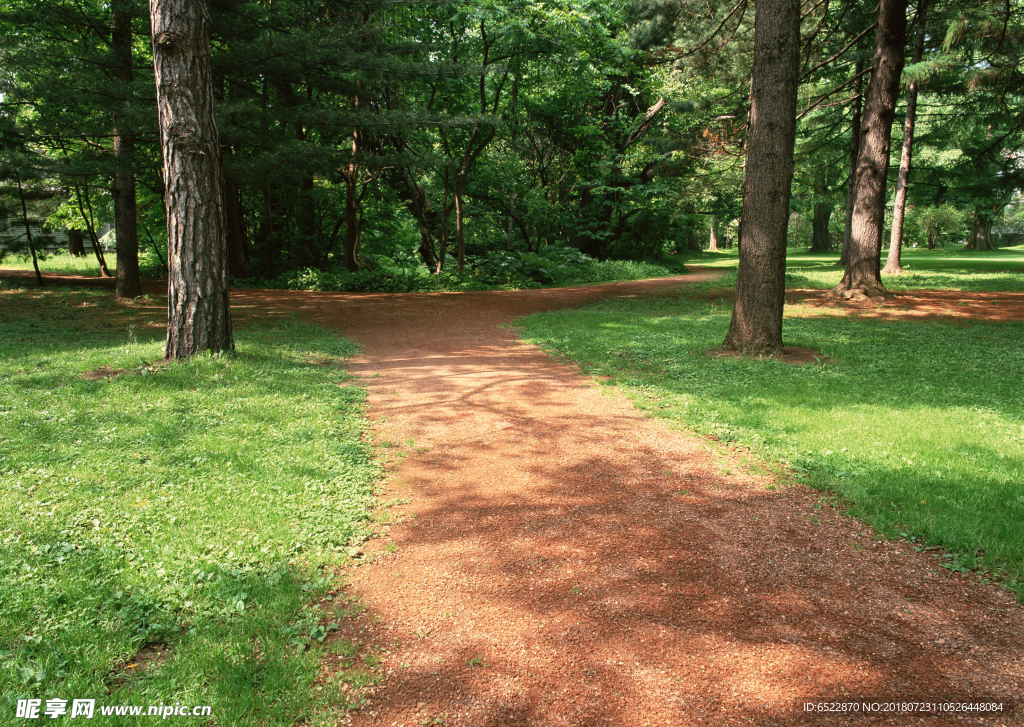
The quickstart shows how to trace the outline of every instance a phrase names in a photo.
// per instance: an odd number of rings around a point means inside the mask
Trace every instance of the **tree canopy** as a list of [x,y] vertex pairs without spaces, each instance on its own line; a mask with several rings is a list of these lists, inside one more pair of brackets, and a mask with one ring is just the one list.
[[[298,0],[286,3],[210,0],[211,74],[219,136],[230,272],[234,277],[283,281],[303,270],[337,271],[356,288],[371,273],[397,281],[404,274],[464,270],[499,254],[540,254],[568,247],[598,258],[653,258],[706,243],[713,228],[720,245],[735,244],[739,235],[754,48],[754,3],[683,0],[495,0],[476,2]],[[140,1],[11,0],[0,13],[0,163],[33,179],[57,201],[65,225],[83,227],[117,221],[117,275],[130,273],[140,233],[165,241],[164,186],[148,7]],[[918,92],[913,174],[908,181],[905,239],[924,244],[958,241],[984,248],[1020,186],[1020,149],[1024,134],[1021,93],[1024,2],[931,0],[926,14],[912,1],[905,10],[909,38],[921,37],[922,54],[915,63],[911,41],[897,50],[907,62],[900,77],[888,166],[878,183],[890,206],[896,183],[907,86],[916,80]],[[873,85],[871,61],[878,19],[874,4],[824,1],[802,3],[795,159],[789,242],[824,249],[839,246],[850,181],[850,148],[854,110]],[[118,279],[120,293],[136,294],[131,280]]]

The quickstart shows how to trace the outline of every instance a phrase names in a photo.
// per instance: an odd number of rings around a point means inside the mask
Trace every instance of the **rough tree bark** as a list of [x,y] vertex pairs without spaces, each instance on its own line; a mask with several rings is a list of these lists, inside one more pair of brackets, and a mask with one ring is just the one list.
[[125,109],[113,112],[113,145],[116,168],[112,178],[111,192],[113,197],[116,246],[115,296],[123,298],[136,298],[143,294],[139,278],[137,214],[134,162],[134,137],[126,118],[131,96],[132,70],[132,21],[129,3],[125,0],[114,0],[111,4],[111,49],[113,56],[112,76],[119,86],[118,94],[123,94]]
[[[900,167],[895,198],[889,250],[886,263],[881,272],[887,274],[898,275],[902,273],[901,256],[905,209],[913,149],[913,141],[918,91],[918,83],[914,79],[908,88]],[[919,7],[917,15],[917,32],[913,60],[914,64],[920,62],[923,56],[924,40],[924,26],[927,0],[923,0]]]
[[847,189],[847,202],[844,237],[840,259],[837,265],[844,266],[848,263],[852,226],[852,221],[855,198],[857,163],[860,144],[861,121],[863,93],[862,93],[863,79],[861,75],[863,71],[863,60],[857,60],[855,68],[856,79],[854,85],[856,95],[851,123],[850,164]]
[[203,0],[150,0],[150,7],[158,112],[161,130],[168,232],[169,283],[166,357],[177,359],[208,351],[219,353],[234,349],[229,304],[227,236],[220,149],[215,117],[210,55],[210,19]]
[[849,258],[842,281],[832,291],[833,296],[843,298],[885,297],[890,295],[881,281],[880,261],[892,127],[898,97],[900,77],[904,63],[904,48],[906,44],[906,14],[907,0],[881,0],[871,79],[866,96],[856,179],[856,195],[852,222]]
[[729,330],[721,348],[749,355],[779,355],[783,354],[782,325],[785,289],[785,258],[793,171],[800,46],[800,0],[762,0],[756,5],[754,53],[749,129],[746,153],[740,256],[734,308]]
[[812,231],[812,240],[811,251],[816,252],[824,252],[831,249],[831,245],[829,231],[829,224],[833,209],[831,204],[826,203],[816,202],[813,208]]

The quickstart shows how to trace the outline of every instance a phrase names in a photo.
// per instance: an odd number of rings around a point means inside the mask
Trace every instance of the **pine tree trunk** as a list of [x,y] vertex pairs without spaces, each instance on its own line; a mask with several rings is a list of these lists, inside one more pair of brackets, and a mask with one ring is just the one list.
[[992,219],[979,208],[975,213],[972,225],[972,228],[966,249],[969,250],[993,250],[997,249],[991,238]]
[[264,209],[263,230],[261,237],[266,241],[267,259],[264,268],[264,276],[270,279],[276,278],[275,245],[273,211],[272,197],[269,180],[265,180],[263,192],[263,205]]
[[[901,257],[906,200],[913,150],[913,141],[918,91],[918,83],[914,79],[908,88],[901,158],[895,199],[889,251],[882,273],[896,275],[902,274]],[[925,11],[928,3],[922,2],[918,11],[917,20],[918,27],[913,62],[918,64],[923,56]]]
[[751,91],[750,125],[747,142],[741,230],[742,238],[734,309],[723,349],[750,355],[779,355],[783,353],[782,322],[785,293],[785,263],[791,189],[794,166],[795,123],[800,53],[800,0],[762,0],[756,5],[754,55]]
[[871,80],[866,97],[856,180],[856,195],[852,223],[849,258],[842,281],[832,291],[833,296],[844,298],[884,297],[889,295],[881,280],[880,262],[892,128],[898,95],[906,42],[906,0],[881,0]]
[[718,221],[716,217],[712,215],[711,220],[711,225],[708,252],[719,252],[719,236]]
[[206,351],[217,353],[234,350],[229,302],[227,237],[220,149],[215,116],[210,57],[210,19],[203,0],[150,0],[150,8],[158,113],[161,130],[168,232],[169,283],[166,357],[178,360]]
[[829,230],[829,224],[833,209],[831,204],[816,202],[813,208],[812,231],[812,239],[811,252],[828,252],[831,248]]
[[861,74],[863,70],[863,60],[857,60],[855,67],[856,79],[854,83],[854,87],[857,97],[854,103],[851,125],[850,160],[850,166],[847,189],[847,200],[844,237],[839,265],[844,266],[848,263],[850,243],[852,232],[852,224],[856,185],[857,160],[860,146],[861,118],[863,96],[862,92],[863,82]]
[[249,264],[245,251],[245,239],[243,223],[243,212],[239,189],[232,179],[226,176],[224,184],[225,196],[226,227],[230,273],[237,278],[244,278],[249,276],[250,272]]
[[86,255],[84,244],[84,236],[80,230],[68,230],[68,250],[70,255],[78,257],[85,257]]
[[[123,112],[114,112],[113,117],[113,144],[116,167],[112,180],[111,192],[113,198],[116,247],[115,296],[122,298],[136,298],[143,294],[139,277],[137,216],[134,160],[134,137]],[[124,94],[124,112],[128,111],[132,79],[132,33],[130,8],[125,0],[114,0],[111,4],[111,47],[114,57],[112,75],[119,85],[118,94]]]

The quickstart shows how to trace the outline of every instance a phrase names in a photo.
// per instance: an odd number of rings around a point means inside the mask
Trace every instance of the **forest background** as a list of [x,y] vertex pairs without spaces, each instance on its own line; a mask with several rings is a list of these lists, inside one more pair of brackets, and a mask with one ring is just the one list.
[[[589,260],[649,260],[661,265],[639,270],[651,274],[682,269],[673,252],[736,245],[740,220],[753,41],[753,3],[719,4],[677,0],[485,2],[225,2],[211,2],[213,75],[222,158],[230,265],[234,283],[313,289],[420,290],[590,282],[627,271],[597,272]],[[106,2],[8,2],[0,15],[0,189],[9,221],[70,228],[72,253],[94,256],[124,297],[138,295],[139,248],[144,271],[159,273],[165,254],[166,226],[148,8],[136,0]],[[932,2],[910,8],[903,87],[914,83],[919,94],[903,239],[910,245],[986,247],[1019,240],[1024,224],[1020,192],[1022,2]],[[795,172],[788,243],[818,252],[839,248],[845,240],[851,160],[871,58],[877,9],[871,2],[804,2]],[[892,135],[888,214],[892,217],[906,107],[903,91]],[[46,240],[18,234],[4,236],[3,251],[44,254]],[[96,230],[113,222],[117,265],[107,266]]]

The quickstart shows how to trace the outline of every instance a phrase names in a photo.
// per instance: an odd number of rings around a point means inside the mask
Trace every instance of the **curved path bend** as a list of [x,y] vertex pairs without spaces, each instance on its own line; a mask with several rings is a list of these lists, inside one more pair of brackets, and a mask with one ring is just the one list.
[[[656,725],[1023,725],[1024,712],[1008,709],[1024,695],[1024,610],[1004,592],[938,568],[938,561],[902,543],[876,542],[864,526],[830,509],[819,494],[798,487],[774,489],[770,480],[706,450],[699,440],[643,416],[627,400],[516,338],[506,323],[521,315],[615,296],[669,294],[680,285],[712,275],[706,272],[675,278],[569,289],[451,294],[366,295],[233,290],[237,314],[299,313],[361,342],[365,351],[348,366],[367,385],[376,438],[394,454],[384,496],[398,522],[383,527],[386,537],[368,544],[368,564],[350,569],[355,592],[369,610],[357,637],[381,656],[386,679],[370,693],[363,709],[341,718],[342,724],[501,727],[508,725]],[[1003,712],[892,713],[893,705],[934,705],[941,700],[962,704],[1002,702]],[[859,712],[807,712],[807,705],[854,703]],[[327,662],[322,689],[336,688]]]
[[623,398],[517,338],[506,324],[521,314],[586,304],[610,296],[671,294],[679,285],[714,275],[706,272],[675,278],[569,289],[451,294],[361,295],[235,291],[234,305],[297,311],[360,342],[365,351],[348,366],[367,387],[376,437],[394,454],[384,500],[398,501],[384,539],[368,544],[371,563],[351,569],[352,584],[372,617],[365,620],[364,644],[380,647],[387,678],[345,722],[360,725],[775,725],[1024,723],[1020,715],[849,714],[807,712],[804,703],[1020,700],[1024,686],[1024,612],[1006,593],[951,575],[905,544],[875,541],[865,527],[821,505],[821,495],[798,488],[770,489],[770,480],[711,454],[698,440],[645,417]]

